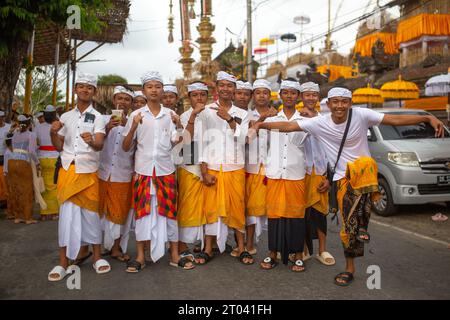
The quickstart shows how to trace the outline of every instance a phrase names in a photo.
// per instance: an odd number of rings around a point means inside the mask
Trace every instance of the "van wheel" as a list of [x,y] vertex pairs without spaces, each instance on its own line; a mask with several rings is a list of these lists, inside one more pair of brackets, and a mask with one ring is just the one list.
[[394,215],[398,210],[398,206],[394,205],[391,191],[389,186],[386,180],[382,178],[379,178],[379,186],[381,197],[379,201],[373,203],[372,207],[374,211],[377,215],[383,216],[385,217]]

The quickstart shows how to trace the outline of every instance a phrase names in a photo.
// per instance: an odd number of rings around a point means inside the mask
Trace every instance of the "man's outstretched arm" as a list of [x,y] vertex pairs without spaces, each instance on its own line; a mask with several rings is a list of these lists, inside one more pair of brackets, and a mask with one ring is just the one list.
[[302,130],[296,121],[289,122],[287,121],[282,121],[280,122],[256,122],[254,125],[256,130],[260,129],[275,130],[282,132],[287,132],[302,131]]
[[428,123],[435,129],[435,137],[444,137],[444,124],[440,120],[435,117],[431,115],[403,115],[385,114],[381,123],[387,125],[397,126],[418,124],[423,122]]

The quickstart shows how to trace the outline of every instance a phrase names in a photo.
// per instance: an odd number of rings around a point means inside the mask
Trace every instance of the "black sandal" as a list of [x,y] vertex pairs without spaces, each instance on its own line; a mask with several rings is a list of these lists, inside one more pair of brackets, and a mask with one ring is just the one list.
[[[352,273],[348,272],[342,272],[335,276],[335,284],[339,286],[349,286],[353,280],[354,278]],[[338,279],[344,282],[341,282],[337,281]]]
[[[138,261],[136,260],[132,260],[134,261],[128,261],[127,263],[127,267],[126,272],[131,273],[137,273],[141,271],[141,270],[145,268],[145,264],[146,263],[142,264]],[[133,270],[129,269],[131,268],[135,269]]]
[[196,259],[196,260],[199,259],[204,259],[204,263],[200,263],[196,262],[197,264],[202,265],[206,264],[212,260],[213,258],[213,256],[211,256],[205,252],[203,251],[199,253],[198,252]]
[[[183,257],[179,259],[178,263],[172,262],[170,262],[170,265],[174,267],[180,267],[184,269],[185,270],[191,270],[195,268],[194,264],[193,263],[190,259],[186,257]],[[189,267],[185,266],[189,263],[191,263],[191,267]]]
[[195,262],[195,256],[189,251],[191,250],[186,250],[184,251],[179,254],[181,258],[188,258],[191,262]]
[[[270,257],[266,257],[260,264],[260,267],[265,270],[269,270],[272,269],[278,265],[278,262],[269,256]],[[263,263],[268,264],[270,264],[270,268],[264,268],[262,265]]]
[[[365,229],[361,228],[360,228],[357,235],[357,240],[364,243],[369,243],[370,241],[370,235]],[[365,237],[367,238],[362,238]]]
[[[296,259],[291,268],[291,271],[296,272],[305,272],[305,270],[306,270],[304,261],[301,259]],[[292,268],[295,266],[304,268],[301,270],[299,270],[297,271]]]
[[[250,265],[254,264],[254,263],[253,256],[247,251],[243,251],[239,256],[238,258],[241,263],[245,265]],[[246,259],[251,259],[253,260],[252,262],[248,262],[246,263],[245,264],[244,259],[248,258]]]
[[79,266],[84,262],[90,257],[91,257],[93,253],[90,250],[87,255],[81,258],[78,258],[72,262],[72,266],[73,265]]

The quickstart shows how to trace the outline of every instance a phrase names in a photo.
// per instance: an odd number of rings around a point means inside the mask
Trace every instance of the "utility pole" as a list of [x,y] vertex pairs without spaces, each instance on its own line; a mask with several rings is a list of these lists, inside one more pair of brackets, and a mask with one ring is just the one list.
[[252,55],[253,51],[252,46],[252,7],[251,0],[247,0],[247,81],[251,82],[252,84],[253,80],[253,72]]

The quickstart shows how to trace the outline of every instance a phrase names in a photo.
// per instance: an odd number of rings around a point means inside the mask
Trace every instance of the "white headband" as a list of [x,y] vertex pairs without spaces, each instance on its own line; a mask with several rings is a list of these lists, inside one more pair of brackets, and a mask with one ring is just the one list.
[[197,83],[193,83],[187,86],[188,90],[188,93],[195,91],[207,91],[208,93],[208,87],[204,84],[200,82],[195,82]]
[[132,98],[134,97],[133,92],[129,90],[122,86],[116,86],[114,89],[113,96],[119,93],[124,93],[128,95]]
[[162,84],[164,83],[162,77],[160,73],[156,71],[149,71],[145,73],[141,78],[142,85],[143,85],[148,82],[154,80],[152,81],[157,81],[162,83]]
[[349,90],[345,88],[340,87],[336,87],[329,90],[327,98],[329,99],[335,97],[341,97],[348,98],[352,99],[352,92]]
[[94,75],[86,73],[79,73],[76,80],[75,84],[81,83],[79,84],[85,84],[93,86],[96,88],[97,88],[97,77]]
[[238,81],[236,83],[236,89],[239,90],[248,90],[252,91],[253,89],[252,85],[248,82]]
[[178,97],[178,91],[176,86],[174,85],[164,85],[163,90],[165,92],[171,92],[177,95]]
[[43,112],[40,111],[35,113],[35,117],[38,118],[42,116],[43,116]]
[[141,92],[143,91],[135,91],[134,93],[134,97],[133,97],[134,99],[138,97],[141,97],[145,99],[146,101],[147,99],[147,97]]
[[228,81],[235,83],[236,83],[236,77],[223,71],[219,71],[217,74],[217,81],[225,80]]
[[283,80],[282,81],[280,87],[280,91],[284,89],[294,89],[299,91],[300,93],[300,85],[297,81]]
[[303,83],[300,87],[300,92],[307,92],[307,91],[320,93],[320,90],[319,85],[313,82],[305,82],[307,83]]
[[44,108],[44,112],[56,112],[56,111],[55,107],[51,105],[47,105],[45,109]]
[[4,117],[5,116],[5,112],[4,111],[0,111],[0,117]]
[[24,115],[19,115],[17,119],[19,122],[24,122],[30,119]]
[[271,91],[271,86],[270,82],[264,79],[258,79],[254,81],[253,86],[253,90],[260,88],[269,89],[267,90]]

